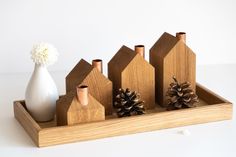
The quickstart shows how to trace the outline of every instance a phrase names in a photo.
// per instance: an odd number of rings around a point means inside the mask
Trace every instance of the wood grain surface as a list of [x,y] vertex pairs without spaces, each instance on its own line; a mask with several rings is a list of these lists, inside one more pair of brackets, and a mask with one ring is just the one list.
[[103,138],[130,134],[148,131],[152,131],[160,129],[170,128],[188,125],[210,122],[224,120],[232,119],[232,104],[201,85],[197,85],[196,91],[200,98],[200,101],[195,108],[184,109],[171,111],[167,111],[162,107],[158,106],[154,109],[148,110],[146,114],[140,116],[136,116],[123,118],[117,118],[113,116],[107,116],[105,121],[86,123],[76,125],[68,126],[61,126],[59,127],[55,126],[55,122],[42,123],[38,124],[34,121],[23,105],[25,103],[22,101],[18,101],[14,102],[14,111],[16,119],[17,119],[38,147],[42,147],[73,142]]
[[186,81],[191,83],[191,87],[195,92],[196,86],[196,56],[194,52],[181,40],[180,40],[173,36],[167,33],[164,33],[160,38],[153,46],[150,50],[150,63],[155,67],[156,99],[157,103],[161,105],[166,106],[168,102],[167,100],[166,93],[168,89],[169,86],[173,81],[172,77],[175,76],[180,83],[186,82]]

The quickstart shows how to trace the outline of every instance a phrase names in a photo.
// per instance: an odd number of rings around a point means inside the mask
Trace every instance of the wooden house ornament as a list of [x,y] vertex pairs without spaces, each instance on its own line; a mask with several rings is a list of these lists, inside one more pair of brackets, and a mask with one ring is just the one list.
[[154,66],[155,68],[156,100],[159,105],[166,106],[168,102],[167,101],[166,93],[169,86],[173,81],[172,77],[175,76],[179,82],[183,82],[187,81],[191,83],[192,88],[195,92],[196,84],[196,56],[194,52],[186,45],[186,34],[183,32],[176,33],[176,36],[174,36],[165,32],[153,46],[150,50],[150,64]]
[[106,116],[112,114],[113,107],[112,104],[112,82],[102,74],[102,61],[97,59],[98,60],[93,60],[93,66],[84,60],[82,58],[79,62],[66,77],[66,93],[68,93],[73,90],[79,85],[84,84],[88,85],[90,90],[90,94],[105,107]]
[[89,94],[88,93],[88,87],[83,85],[74,90],[69,92],[64,96],[60,97],[58,101],[57,102],[56,110],[57,120],[57,124],[58,126],[67,125],[71,125],[90,122],[99,121],[105,120],[105,110],[104,106],[97,101],[94,97]]
[[115,98],[120,87],[124,89],[128,88],[139,93],[140,93],[141,99],[145,101],[145,107],[146,109],[150,109],[155,107],[155,80],[154,67],[147,62],[143,57],[143,56],[129,48],[125,46],[122,46],[119,50],[113,57],[108,64],[108,77],[113,83],[113,97]]

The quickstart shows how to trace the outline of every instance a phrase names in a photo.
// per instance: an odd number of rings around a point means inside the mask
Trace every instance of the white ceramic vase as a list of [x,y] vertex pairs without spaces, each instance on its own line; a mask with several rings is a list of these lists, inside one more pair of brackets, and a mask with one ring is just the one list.
[[56,101],[58,98],[58,92],[55,83],[52,78],[48,71],[46,66],[41,64],[35,64],[34,72],[33,73],[28,84],[25,95],[25,100],[27,108],[30,113],[36,121],[41,122],[49,121],[53,119],[55,115],[56,105]]

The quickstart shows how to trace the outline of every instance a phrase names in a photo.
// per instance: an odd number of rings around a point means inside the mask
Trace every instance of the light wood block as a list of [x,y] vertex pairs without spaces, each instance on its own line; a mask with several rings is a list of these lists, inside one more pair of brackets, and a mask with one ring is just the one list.
[[149,110],[144,115],[121,118],[117,118],[112,116],[106,116],[106,120],[98,122],[86,123],[70,126],[56,126],[56,122],[54,121],[46,123],[37,123],[30,115],[26,110],[24,101],[18,101],[14,102],[14,111],[15,117],[26,131],[38,147],[42,147],[73,142],[103,138],[123,135],[155,130],[182,126],[203,123],[232,119],[232,104],[209,90],[198,84],[197,83],[196,90],[197,94],[200,98],[200,101],[195,108],[184,109],[171,111],[166,111],[165,109],[158,105],[155,109]]
[[38,144],[39,142],[39,134],[38,134],[41,129],[41,127],[39,125],[32,117],[26,109],[26,106],[24,101],[15,101],[14,104],[14,115],[15,117],[25,130],[29,135],[35,144]]
[[106,116],[112,114],[113,109],[112,94],[112,82],[101,73],[98,69],[93,67],[92,65],[85,61],[86,60],[81,59],[79,62],[66,77],[66,91],[67,93],[71,91],[76,89],[76,86],[82,85],[86,85],[89,86],[89,93],[98,101],[105,107]]
[[103,105],[102,105],[94,98],[89,94],[88,97],[89,103],[85,106],[82,105],[78,100],[75,91],[72,91],[67,94],[67,95],[60,97],[58,101],[57,102],[56,111],[57,119],[57,123],[59,126],[66,125],[72,125],[82,123],[86,123],[90,122],[99,121],[105,120],[105,109]]
[[150,50],[150,64],[151,64],[155,67],[156,99],[157,103],[161,105],[166,106],[168,102],[166,95],[169,86],[173,81],[172,77],[175,76],[180,83],[187,81],[191,83],[192,88],[195,92],[196,84],[196,56],[194,52],[181,40],[179,40],[174,36],[171,35],[167,33],[164,33],[160,38],[153,46]]
[[114,96],[114,99],[118,92],[119,88],[123,88],[124,89],[128,88],[133,91],[137,91],[141,95],[141,99],[145,101],[144,105],[146,109],[150,109],[155,108],[155,76],[154,71],[155,73],[153,66],[148,63],[143,57],[131,49],[123,45],[120,49],[108,64],[108,77],[113,83],[113,98]]

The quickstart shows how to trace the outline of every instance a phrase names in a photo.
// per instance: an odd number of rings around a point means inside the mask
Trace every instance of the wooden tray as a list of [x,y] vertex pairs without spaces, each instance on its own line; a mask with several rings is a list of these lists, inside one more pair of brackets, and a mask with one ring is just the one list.
[[195,108],[177,110],[171,111],[167,111],[163,108],[157,105],[155,109],[149,111],[145,114],[140,116],[127,117],[123,118],[117,118],[113,116],[106,117],[106,121],[95,122],[76,125],[70,126],[57,126],[55,121],[44,123],[37,123],[31,116],[27,111],[24,101],[14,101],[14,114],[16,118],[38,147],[42,147],[54,145],[74,142],[116,136],[136,133],[161,129],[170,128],[188,125],[210,122],[224,120],[232,119],[232,104],[226,100],[215,94],[209,90],[198,84],[197,83],[196,92],[200,99],[200,101]]

